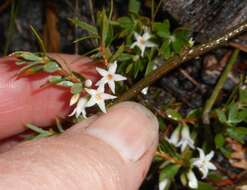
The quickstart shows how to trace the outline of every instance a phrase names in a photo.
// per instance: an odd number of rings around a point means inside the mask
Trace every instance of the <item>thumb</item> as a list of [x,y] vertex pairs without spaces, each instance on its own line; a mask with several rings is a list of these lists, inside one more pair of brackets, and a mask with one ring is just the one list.
[[158,140],[158,124],[157,120],[153,114],[145,108],[137,103],[126,102],[116,105],[109,109],[108,113],[100,116],[95,116],[78,124],[59,136],[28,142],[18,145],[10,151],[0,155],[0,168],[2,172],[0,174],[0,186],[5,189],[18,190],[34,189],[39,190],[64,190],[68,189],[75,190],[87,189],[102,190],[106,189],[109,190],[137,190],[141,184],[148,170],[156,148]]

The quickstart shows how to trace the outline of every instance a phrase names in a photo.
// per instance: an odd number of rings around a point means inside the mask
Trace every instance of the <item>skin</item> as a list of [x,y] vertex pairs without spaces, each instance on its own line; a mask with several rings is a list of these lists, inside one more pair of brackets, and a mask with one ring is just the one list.
[[[65,132],[61,135],[34,141],[30,141],[19,143],[13,136],[25,130],[24,123],[31,123],[43,127],[47,126],[53,123],[56,116],[65,118],[67,114],[71,112],[68,102],[70,95],[66,89],[51,86],[43,89],[38,88],[47,79],[47,75],[43,74],[33,77],[28,77],[15,80],[13,76],[19,70],[14,64],[15,59],[9,58],[1,58],[0,63],[0,141],[0,185],[1,189],[10,190],[57,190],[69,189],[74,190],[90,189],[101,190],[137,190],[140,186],[148,170],[156,148],[158,140],[158,126],[156,118],[145,108],[137,103],[129,102],[121,103],[109,109],[107,114],[98,114],[77,124]],[[51,54],[51,56],[61,62],[65,60],[69,63],[71,68],[94,81],[98,79],[95,69],[96,65],[87,58],[81,58],[77,56]]]

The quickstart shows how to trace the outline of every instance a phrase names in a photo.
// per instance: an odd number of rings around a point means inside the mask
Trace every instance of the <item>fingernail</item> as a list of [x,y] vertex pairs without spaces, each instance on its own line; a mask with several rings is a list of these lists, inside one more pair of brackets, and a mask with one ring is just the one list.
[[153,147],[157,145],[158,137],[158,122],[156,117],[147,109],[143,106],[139,104],[132,102],[124,102],[112,107],[108,111],[108,113],[101,116],[86,129],[86,133],[97,138],[102,140],[113,147],[125,160],[136,161],[140,159],[146,151]]

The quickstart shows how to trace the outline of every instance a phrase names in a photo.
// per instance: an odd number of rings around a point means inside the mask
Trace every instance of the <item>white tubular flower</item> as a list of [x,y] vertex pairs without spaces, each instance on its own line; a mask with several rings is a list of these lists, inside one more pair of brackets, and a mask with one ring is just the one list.
[[101,68],[96,67],[97,72],[103,77],[96,83],[96,86],[105,86],[103,85],[108,84],[112,92],[115,93],[115,81],[122,81],[127,79],[127,78],[119,74],[116,74],[117,66],[117,61],[115,61],[115,62],[109,65],[108,71]]
[[76,94],[72,96],[70,100],[70,104],[69,105],[71,106],[78,102],[79,98],[80,98],[80,94]]
[[71,116],[75,115],[77,119],[81,114],[84,118],[88,118],[86,116],[86,111],[85,111],[87,100],[88,99],[83,97],[81,98],[80,98],[74,110],[73,111],[69,116]]
[[199,158],[197,158],[193,159],[192,165],[197,167],[201,172],[203,176],[202,175],[202,179],[206,178],[208,174],[209,170],[216,170],[216,166],[211,162],[210,162],[214,155],[214,151],[211,151],[209,154],[205,155],[204,151],[202,149],[198,148],[197,149],[199,152]]
[[190,133],[189,128],[186,124],[185,127],[184,125],[181,131],[181,138],[177,145],[177,147],[181,147],[181,151],[183,152],[187,146],[188,146],[193,149],[194,149],[194,142],[192,138],[190,137]]
[[143,58],[145,51],[146,48],[156,47],[157,45],[154,43],[148,40],[152,37],[150,33],[146,31],[142,36],[135,32],[134,34],[135,36],[136,41],[132,44],[130,48],[134,48],[136,45],[141,51],[141,55]]
[[89,95],[91,95],[90,99],[89,100],[86,105],[86,107],[90,107],[95,105],[96,104],[98,105],[102,112],[106,113],[105,101],[108,100],[117,98],[118,97],[108,94],[104,93],[104,88],[103,86],[99,86],[97,90],[91,89],[89,89],[85,88],[85,89]]
[[177,146],[179,142],[180,132],[180,127],[177,127],[173,132],[168,140],[167,138],[167,140],[169,143],[175,145],[173,146]]
[[198,187],[198,181],[193,171],[191,170],[186,174],[188,181],[188,186],[193,189],[197,189]]
[[167,178],[163,179],[163,180],[159,182],[159,190],[165,190],[167,187],[169,183],[169,179]]

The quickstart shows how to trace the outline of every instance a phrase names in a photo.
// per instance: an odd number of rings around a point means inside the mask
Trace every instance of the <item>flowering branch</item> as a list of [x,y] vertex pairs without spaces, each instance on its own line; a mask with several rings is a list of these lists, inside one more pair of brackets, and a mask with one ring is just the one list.
[[138,94],[141,90],[155,82],[165,74],[176,68],[186,62],[197,57],[206,53],[214,49],[225,45],[229,40],[234,38],[241,34],[243,32],[247,30],[247,21],[245,21],[240,24],[234,27],[230,30],[221,36],[212,40],[207,43],[197,46],[191,49],[187,49],[182,52],[179,57],[176,55],[167,60],[168,61],[159,68],[148,75],[143,79],[136,83],[130,90],[125,93],[119,98],[117,100],[115,103],[125,101],[130,99],[138,95]]

